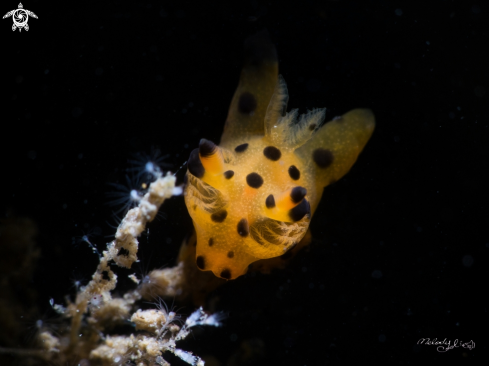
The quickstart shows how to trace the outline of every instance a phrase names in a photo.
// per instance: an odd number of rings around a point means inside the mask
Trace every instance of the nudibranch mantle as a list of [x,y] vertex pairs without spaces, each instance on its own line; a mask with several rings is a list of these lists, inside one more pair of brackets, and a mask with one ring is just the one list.
[[247,40],[245,44],[246,57],[239,84],[232,100],[220,146],[202,138],[198,149],[193,150],[188,161],[185,190],[185,201],[197,234],[196,266],[203,271],[211,270],[216,276],[226,279],[234,279],[246,273],[249,265],[258,260],[281,256],[301,241],[308,229],[311,218],[320,200],[324,187],[340,178],[348,172],[372,134],[376,123],[372,111],[365,109],[355,109],[324,124],[325,109],[315,109],[299,117],[297,109],[287,112],[288,92],[284,79],[278,73],[278,64],[275,49],[271,43],[266,32],[261,32]]

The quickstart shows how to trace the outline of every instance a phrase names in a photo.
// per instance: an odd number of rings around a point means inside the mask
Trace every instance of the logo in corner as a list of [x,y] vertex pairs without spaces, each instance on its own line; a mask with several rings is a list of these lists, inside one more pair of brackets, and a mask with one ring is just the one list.
[[27,23],[30,16],[34,18],[38,19],[37,15],[36,15],[32,12],[28,10],[24,9],[22,3],[19,3],[18,8],[11,11],[4,15],[3,18],[4,19],[8,17],[12,16],[13,21],[12,30],[15,31],[18,27],[19,33],[23,27],[27,32],[29,29],[29,27]]

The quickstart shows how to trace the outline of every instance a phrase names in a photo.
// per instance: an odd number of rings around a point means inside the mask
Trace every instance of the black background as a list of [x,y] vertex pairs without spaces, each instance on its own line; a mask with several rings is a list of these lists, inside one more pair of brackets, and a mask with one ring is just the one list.
[[[102,251],[116,223],[107,193],[113,191],[108,182],[124,184],[130,158],[158,147],[176,172],[202,137],[218,142],[240,71],[244,39],[266,27],[278,51],[281,70],[290,92],[289,108],[299,108],[301,114],[314,107],[327,107],[327,120],[357,107],[372,108],[378,125],[369,143],[348,175],[327,189],[312,222],[313,244],[285,270],[266,275],[246,275],[217,290],[215,307],[230,314],[223,329],[198,333],[181,347],[201,355],[215,355],[224,366],[243,343],[262,345],[263,354],[253,365],[317,365],[374,362],[382,364],[412,364],[455,361],[479,364],[487,357],[487,291],[489,240],[487,236],[488,213],[485,175],[487,168],[489,69],[485,56],[489,7],[481,1],[361,1],[239,2],[191,2],[123,1],[60,3],[31,0],[22,4],[40,18],[29,20],[30,31],[11,31],[11,18],[0,21],[2,67],[1,88],[1,212],[31,217],[39,226],[38,242],[43,253],[31,285],[39,291],[37,307],[47,310],[50,297],[62,304],[64,295],[73,292],[71,279],[81,277],[88,281],[98,259],[79,238],[87,232]],[[149,235],[142,236],[140,250],[141,270],[173,265],[180,243],[192,226],[182,197],[174,197],[163,205],[163,215],[150,225]],[[439,354],[433,346],[415,345],[423,337],[476,342],[473,350],[458,348]],[[120,292],[133,286],[120,270]],[[2,1],[2,14],[17,7],[16,1]],[[194,309],[187,306],[180,311],[186,315]]]

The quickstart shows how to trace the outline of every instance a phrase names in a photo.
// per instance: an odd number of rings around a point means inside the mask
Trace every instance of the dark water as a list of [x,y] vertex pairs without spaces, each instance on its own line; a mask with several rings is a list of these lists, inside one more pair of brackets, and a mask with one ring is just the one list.
[[[268,275],[249,275],[232,282],[213,295],[216,308],[230,313],[226,328],[198,333],[181,347],[201,355],[212,354],[223,364],[240,364],[239,348],[254,351],[253,365],[304,365],[351,364],[363,361],[391,364],[443,363],[447,358],[478,363],[487,356],[487,341],[479,330],[487,318],[486,283],[489,251],[487,193],[483,178],[487,169],[488,103],[489,90],[487,60],[483,59],[489,36],[483,25],[488,21],[489,6],[479,1],[433,1],[423,5],[402,1],[303,1],[288,5],[279,1],[209,4],[205,2],[160,3],[155,1],[67,4],[55,5],[33,0],[23,5],[39,17],[29,19],[30,31],[12,32],[10,18],[0,22],[2,48],[1,181],[0,212],[30,217],[38,224],[41,256],[28,283],[38,294],[24,301],[22,289],[17,288],[22,306],[47,311],[50,297],[60,304],[67,293],[73,294],[72,278],[89,280],[98,260],[81,238],[86,234],[101,251],[117,223],[106,193],[115,190],[109,183],[125,184],[129,159],[159,149],[173,172],[179,169],[202,137],[218,142],[239,75],[244,38],[266,27],[279,54],[280,72],[286,79],[290,95],[289,108],[299,108],[301,113],[313,107],[326,107],[328,120],[358,106],[373,109],[378,128],[349,175],[327,188],[311,225],[314,243],[285,270]],[[161,216],[141,239],[141,267],[150,269],[172,264],[191,223],[181,196],[166,202]],[[416,345],[423,337],[476,342],[475,350],[459,347],[441,354],[431,345]],[[125,271],[120,270],[119,290],[132,288]],[[1,2],[4,13],[17,4]]]

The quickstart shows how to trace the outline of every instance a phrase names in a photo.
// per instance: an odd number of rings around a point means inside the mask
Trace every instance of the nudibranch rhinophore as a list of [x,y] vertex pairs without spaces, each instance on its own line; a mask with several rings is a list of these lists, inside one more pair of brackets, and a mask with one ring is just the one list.
[[234,279],[246,273],[249,265],[258,260],[281,256],[301,241],[308,229],[310,221],[326,186],[336,181],[349,171],[372,134],[376,123],[373,114],[369,109],[355,109],[324,124],[325,109],[315,109],[299,117],[297,109],[287,112],[288,92],[284,79],[279,75],[276,51],[268,36],[268,32],[263,31],[245,41],[245,60],[237,89],[233,97],[219,146],[208,140],[202,138],[198,148],[192,151],[189,158],[184,195],[187,208],[193,221],[197,236],[196,265],[203,271],[212,271],[216,276],[226,279]]

